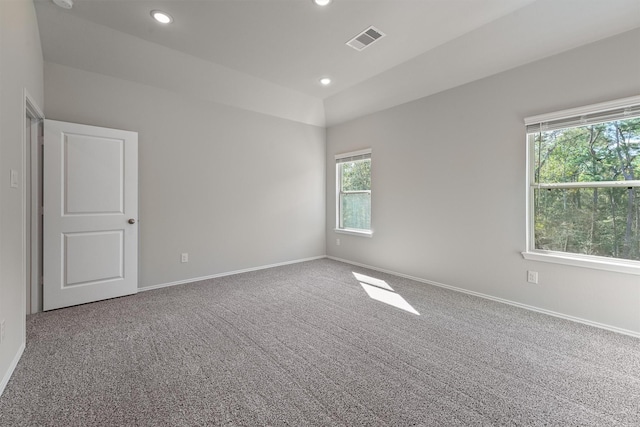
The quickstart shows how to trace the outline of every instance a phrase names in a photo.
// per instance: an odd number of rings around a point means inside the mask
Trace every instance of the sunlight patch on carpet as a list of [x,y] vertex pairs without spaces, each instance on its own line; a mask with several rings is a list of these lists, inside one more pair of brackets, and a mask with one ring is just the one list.
[[421,314],[416,310],[400,295],[395,292],[392,287],[383,280],[357,273],[352,272],[354,276],[360,283],[360,284],[367,293],[369,297],[375,300],[392,306],[417,315]]
[[351,272],[354,276],[359,282],[364,283],[371,285],[391,291],[395,290],[383,280],[379,279],[369,276],[354,272]]

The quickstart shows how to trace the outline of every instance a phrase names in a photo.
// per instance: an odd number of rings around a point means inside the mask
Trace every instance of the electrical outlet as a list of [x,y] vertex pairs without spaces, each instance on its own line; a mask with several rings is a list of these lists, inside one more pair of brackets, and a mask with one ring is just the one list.
[[5,319],[2,319],[0,322],[0,343],[2,343],[4,341],[5,337]]
[[181,262],[183,263],[187,263],[189,261],[188,257],[189,257],[188,253],[182,253],[181,256]]
[[341,245],[341,242],[339,238],[337,238],[336,241],[336,245],[339,246]]
[[527,274],[527,281],[530,283],[534,284],[538,284],[538,272],[536,271],[528,271]]
[[18,171],[16,170],[11,169],[10,172],[10,187],[13,188],[18,188]]

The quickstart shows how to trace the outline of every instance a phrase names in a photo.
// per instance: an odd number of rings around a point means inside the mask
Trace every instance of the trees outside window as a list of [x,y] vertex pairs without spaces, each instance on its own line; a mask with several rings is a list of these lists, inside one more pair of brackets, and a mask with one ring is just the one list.
[[359,232],[371,232],[371,150],[365,150],[361,152],[349,153],[336,156],[337,198],[337,230],[349,230]]
[[597,111],[528,126],[530,194],[530,216],[531,250],[640,261],[640,105],[630,105],[607,111]]

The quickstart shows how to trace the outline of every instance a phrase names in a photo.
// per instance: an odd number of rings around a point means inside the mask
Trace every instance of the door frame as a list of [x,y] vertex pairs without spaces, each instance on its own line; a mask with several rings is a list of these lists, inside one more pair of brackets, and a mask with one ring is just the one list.
[[[22,248],[23,298],[26,315],[42,311],[42,286],[41,282],[42,272],[42,209],[41,205],[42,187],[42,157],[44,113],[25,87],[23,100],[22,153],[22,195],[23,207],[22,239],[23,243]],[[30,134],[28,139],[26,126],[27,117],[31,118]],[[29,242],[27,242],[27,226],[31,230]],[[28,280],[27,269],[29,269],[31,280]],[[31,173],[27,181],[27,173],[28,169]],[[29,140],[31,142],[30,146],[26,147]],[[26,183],[31,183],[28,190]]]

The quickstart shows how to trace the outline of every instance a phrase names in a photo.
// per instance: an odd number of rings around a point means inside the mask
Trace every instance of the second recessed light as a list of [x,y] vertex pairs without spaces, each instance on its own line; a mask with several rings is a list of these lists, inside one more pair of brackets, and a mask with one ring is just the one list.
[[174,21],[173,20],[173,19],[168,13],[157,10],[153,10],[150,14],[157,22],[164,24],[168,24]]
[[333,0],[313,0],[313,2],[317,5],[321,6],[325,6],[329,4]]
[[330,84],[331,82],[331,78],[327,77],[324,77],[319,80],[322,85],[326,86]]

